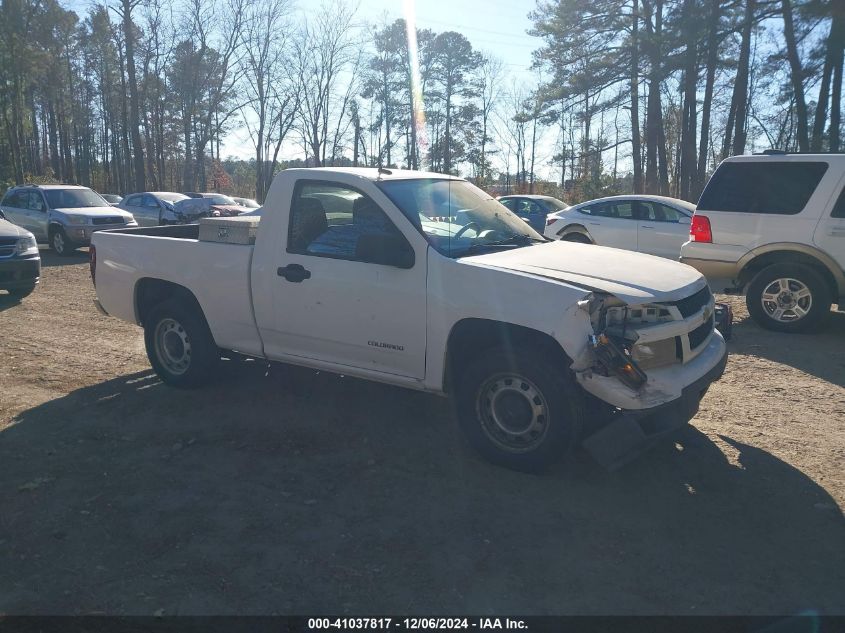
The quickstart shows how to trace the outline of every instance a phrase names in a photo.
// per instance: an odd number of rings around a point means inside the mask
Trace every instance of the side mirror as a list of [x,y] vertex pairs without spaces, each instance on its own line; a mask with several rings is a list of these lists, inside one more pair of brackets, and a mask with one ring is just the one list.
[[355,255],[358,261],[407,269],[412,268],[415,262],[415,253],[403,236],[394,234],[382,234],[364,234],[359,236],[356,244]]

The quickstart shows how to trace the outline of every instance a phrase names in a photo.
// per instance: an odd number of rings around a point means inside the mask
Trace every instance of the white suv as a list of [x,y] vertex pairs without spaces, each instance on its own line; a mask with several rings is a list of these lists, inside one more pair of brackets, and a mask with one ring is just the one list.
[[721,163],[709,181],[699,201],[690,229],[690,239],[681,249],[681,261],[698,269],[707,277],[714,292],[744,293],[750,315],[763,327],[782,332],[802,332],[819,325],[829,315],[831,303],[845,309],[845,154],[790,154],[771,150],[761,155],[730,157]]

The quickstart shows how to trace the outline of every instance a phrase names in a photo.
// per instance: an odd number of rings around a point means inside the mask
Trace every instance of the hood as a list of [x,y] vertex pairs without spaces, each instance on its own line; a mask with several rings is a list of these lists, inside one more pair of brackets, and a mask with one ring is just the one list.
[[674,301],[690,296],[706,285],[704,277],[695,268],[663,258],[619,249],[572,242],[555,241],[548,243],[463,258],[459,261],[470,264],[519,272],[543,277],[590,290],[606,292],[631,305],[645,303]]
[[69,208],[56,208],[51,210],[63,214],[82,215],[88,217],[114,217],[118,215],[127,217],[132,215],[124,210],[117,207],[109,206],[91,207]]
[[22,237],[30,235],[30,232],[4,219],[0,218],[0,237]]

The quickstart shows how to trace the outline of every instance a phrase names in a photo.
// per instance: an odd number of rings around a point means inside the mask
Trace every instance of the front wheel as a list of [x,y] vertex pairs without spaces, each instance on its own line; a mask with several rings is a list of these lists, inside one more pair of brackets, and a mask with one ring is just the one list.
[[459,424],[471,445],[490,462],[520,471],[541,471],[571,453],[580,432],[583,416],[583,401],[575,381],[565,368],[547,359],[542,350],[516,350],[497,348],[482,353],[470,362],[462,372],[456,395],[456,405]]
[[151,364],[163,382],[176,387],[185,388],[197,387],[209,381],[213,376],[220,359],[220,352],[202,315],[198,313],[198,309],[176,300],[168,300],[154,307],[144,321],[144,335],[147,354]]
[[68,238],[63,228],[59,227],[56,227],[51,230],[49,241],[52,249],[58,256],[67,256],[73,253],[75,247],[71,241]]
[[823,277],[810,267],[794,264],[774,264],[760,271],[752,280],[746,293],[746,305],[751,316],[761,327],[775,331],[793,333],[804,332],[819,325],[829,313],[832,301],[830,291]]

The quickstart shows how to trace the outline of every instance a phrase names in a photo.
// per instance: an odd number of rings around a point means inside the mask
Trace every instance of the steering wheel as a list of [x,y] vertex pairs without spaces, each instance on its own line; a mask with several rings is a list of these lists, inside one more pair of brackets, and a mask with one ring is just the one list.
[[457,231],[453,237],[456,239],[461,237],[467,230],[474,227],[477,234],[480,228],[476,222],[472,221],[461,228]]

